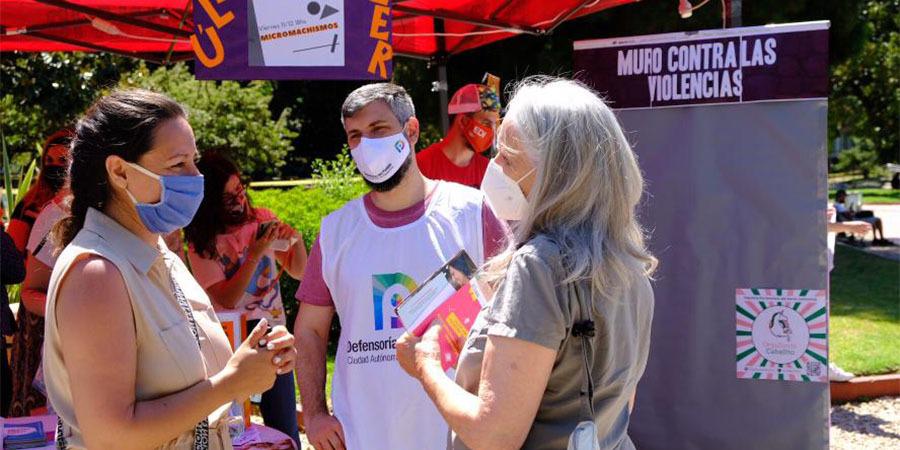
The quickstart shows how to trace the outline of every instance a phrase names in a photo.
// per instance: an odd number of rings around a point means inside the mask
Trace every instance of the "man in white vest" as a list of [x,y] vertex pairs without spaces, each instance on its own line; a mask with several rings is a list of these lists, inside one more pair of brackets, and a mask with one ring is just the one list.
[[[353,158],[371,191],[324,218],[297,296],[300,306],[294,329],[299,355],[297,372],[308,441],[318,450],[415,450],[445,448],[449,427],[415,380],[405,375],[395,359],[395,342],[405,330],[392,308],[462,248],[479,264],[503,249],[508,231],[505,224],[489,209],[481,192],[458,184],[427,179],[419,172],[414,155],[420,129],[411,99],[403,88],[387,82],[362,86],[349,95],[342,106],[342,121]],[[326,354],[330,326],[336,311],[342,328],[337,348],[332,394],[333,415],[329,413],[325,402]]]

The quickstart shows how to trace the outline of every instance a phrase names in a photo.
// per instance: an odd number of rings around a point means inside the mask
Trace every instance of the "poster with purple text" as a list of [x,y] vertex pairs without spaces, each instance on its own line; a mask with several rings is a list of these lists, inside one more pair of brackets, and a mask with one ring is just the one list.
[[194,34],[190,40],[195,53],[195,71],[197,79],[220,80],[291,79],[384,80],[391,78],[393,51],[391,45],[391,9],[387,0],[193,0]]
[[602,93],[615,108],[654,108],[667,106],[777,101],[828,97],[828,29],[817,25],[801,24],[788,24],[696,32],[578,41],[575,45],[575,66],[582,79]]
[[757,449],[828,449],[830,404],[828,377],[829,353],[827,291],[829,282],[827,221],[828,169],[829,22],[819,21],[586,40],[573,42],[574,76],[601,94],[615,115],[639,161],[646,188],[636,214],[649,234],[648,247],[660,262],[653,281],[654,305],[648,363],[639,383],[628,434],[637,449],[656,450],[683,448],[734,450]]

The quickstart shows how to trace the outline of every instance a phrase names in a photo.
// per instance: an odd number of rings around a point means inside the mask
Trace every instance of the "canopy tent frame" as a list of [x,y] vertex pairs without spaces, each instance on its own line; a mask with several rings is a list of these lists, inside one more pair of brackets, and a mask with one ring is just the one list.
[[[87,42],[65,37],[53,35],[40,31],[29,30],[28,34],[37,38],[49,41],[58,42],[75,46],[83,47],[91,50],[110,53],[128,57],[136,58],[164,65],[167,61],[155,53],[139,52],[135,53],[127,52],[109,47]],[[179,61],[192,59],[193,55],[187,55],[180,55],[176,58],[183,58],[181,59],[170,58],[169,61]],[[0,33],[7,34],[5,27],[0,26]]]
[[[7,36],[27,35],[47,41],[66,44],[90,50],[110,53],[144,60],[159,64],[165,64],[193,59],[193,52],[172,52],[177,38],[189,38],[193,34],[190,29],[182,27],[190,16],[189,8],[192,0],[186,0],[185,9],[181,12],[165,8],[154,8],[121,14],[61,0],[33,0],[38,3],[86,15],[84,19],[69,20],[16,28],[0,25],[0,35]],[[142,29],[172,36],[172,44],[166,53],[132,51],[118,49],[70,37],[47,33],[47,31],[59,30],[78,26],[91,25],[94,19],[89,17],[130,25]],[[180,20],[180,29],[142,19],[150,16],[169,16]]]
[[[436,19],[449,20],[457,22],[480,26],[518,33],[537,35],[543,34],[539,28],[524,27],[510,23],[495,20],[485,21],[448,11],[427,11],[414,8],[397,3],[398,0],[393,0],[391,6],[392,10],[408,14],[412,16],[430,17]],[[438,36],[437,29],[434,34]]]
[[[194,59],[193,50],[186,50],[182,42],[179,50],[175,51],[180,39],[188,39],[193,35],[192,0],[186,0],[182,10],[157,7],[123,14],[66,0],[32,0],[36,3],[85,15],[85,19],[78,19],[46,23],[18,28],[0,25],[0,34],[7,36],[27,35],[35,38],[91,51],[101,51],[145,60],[160,64]],[[582,11],[599,6],[595,12],[635,2],[640,0],[581,0],[573,5],[560,6],[554,17],[533,23],[515,23],[515,16],[506,15],[510,20],[500,18],[513,6],[524,4],[519,0],[496,0],[496,7],[486,16],[479,16],[476,10],[455,10],[445,7],[445,2],[425,9],[422,3],[414,0],[389,0],[394,20],[398,22],[420,18],[431,18],[431,28],[413,34],[395,33],[399,37],[434,38],[430,44],[426,41],[424,51],[414,43],[407,51],[395,48],[394,56],[424,60],[437,69],[438,80],[436,84],[441,110],[441,125],[444,132],[449,128],[447,66],[452,55],[517,35],[548,36],[562,24],[578,15]],[[51,32],[73,27],[89,25],[111,35],[98,20],[126,25],[166,36],[166,38],[143,37],[155,41],[172,39],[167,52],[155,52],[121,49],[88,41],[77,36],[61,36]],[[179,27],[175,27],[147,20],[153,16],[180,19]],[[503,34],[499,39],[464,39],[485,34]],[[448,32],[448,23],[454,23],[456,31],[463,25],[462,31]],[[125,39],[140,43],[140,38],[123,34]],[[459,38],[454,42],[450,42],[449,37]],[[415,29],[416,23],[410,25]]]
[[[442,131],[446,134],[449,128],[447,64],[450,58],[466,42],[461,40],[456,46],[448,51],[446,47],[445,21],[451,21],[508,32],[515,34],[523,34],[535,36],[546,36],[552,34],[560,25],[568,20],[584,8],[596,5],[601,0],[583,0],[573,7],[563,11],[550,21],[549,26],[545,28],[537,26],[525,26],[496,19],[500,14],[516,2],[513,0],[504,0],[491,14],[487,20],[483,20],[446,10],[424,10],[399,3],[403,0],[391,0],[391,7],[393,11],[409,15],[394,18],[399,19],[416,16],[429,17],[434,20],[434,36],[437,49],[435,54],[428,56],[399,52],[394,54],[398,56],[427,60],[430,65],[436,66],[438,78],[436,85],[439,96],[440,119]],[[630,3],[638,0],[619,0],[610,4],[609,8]]]
[[[79,19],[77,20],[70,20],[36,25],[25,28],[13,29],[8,29],[4,26],[4,35],[33,34],[35,32],[66,28],[75,26],[88,25],[91,23],[91,19]],[[164,9],[152,9],[154,10],[140,11],[127,14],[128,17],[139,18],[145,16],[150,16],[169,13]]]
[[131,17],[114,13],[100,9],[73,3],[63,0],[35,0],[36,2],[56,7],[73,11],[111,21],[115,21],[167,34],[171,34],[174,37],[190,38],[193,33],[189,30],[180,29],[148,21],[143,20],[137,17]]

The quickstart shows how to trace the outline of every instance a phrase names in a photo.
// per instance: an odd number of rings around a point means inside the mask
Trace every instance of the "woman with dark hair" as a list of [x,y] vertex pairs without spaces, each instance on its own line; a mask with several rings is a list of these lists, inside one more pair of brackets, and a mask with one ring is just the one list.
[[[21,304],[17,314],[17,327],[11,353],[12,392],[8,414],[12,417],[29,416],[33,410],[46,406],[45,396],[32,386],[41,360],[44,326],[43,316],[44,298],[52,264],[39,262],[31,256],[37,254],[33,239],[47,236],[52,222],[63,215],[63,200],[68,193],[65,185],[69,154],[69,145],[72,135],[72,129],[64,129],[53,134],[46,140],[42,157],[42,167],[37,181],[14,210],[8,231],[15,242],[15,246],[25,258],[26,275],[21,292]],[[43,246],[42,257],[48,255],[51,246]]]
[[7,231],[13,239],[17,250],[23,254],[32,228],[38,215],[43,209],[63,188],[65,184],[69,153],[69,145],[72,135],[71,129],[64,129],[56,132],[47,138],[44,145],[39,175],[36,183],[32,185],[20,202],[15,207],[11,216]]
[[[231,161],[217,152],[205,152],[197,167],[204,176],[205,196],[193,221],[184,230],[189,246],[189,260],[195,277],[209,295],[216,311],[236,311],[246,315],[249,328],[262,319],[273,325],[285,325],[286,321],[279,283],[281,270],[298,280],[306,267],[307,254],[302,237],[289,226],[283,223],[269,210],[252,206],[241,181],[239,168]],[[286,373],[278,377],[273,388],[262,394],[260,409],[266,425],[279,430],[292,437],[300,447],[298,426],[296,418],[296,400],[293,373]],[[281,266],[280,272],[275,262]]]
[[193,132],[180,105],[167,96],[143,90],[116,91],[96,101],[78,123],[72,145],[70,216],[58,222],[52,233],[58,248],[64,248],[54,268],[48,290],[43,365],[49,400],[60,420],[57,435],[58,446],[71,449],[146,448],[185,449],[231,449],[228,412],[232,403],[269,388],[278,374],[290,373],[296,356],[291,335],[279,325],[266,335],[267,324],[263,320],[234,354],[206,295],[182,262],[163,243],[162,236],[189,223],[203,198],[203,180],[194,163],[197,154]]

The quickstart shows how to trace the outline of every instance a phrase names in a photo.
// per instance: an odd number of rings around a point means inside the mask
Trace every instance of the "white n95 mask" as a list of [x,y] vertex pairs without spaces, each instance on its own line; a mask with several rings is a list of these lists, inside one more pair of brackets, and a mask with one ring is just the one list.
[[505,174],[500,166],[492,159],[489,163],[481,185],[481,188],[498,218],[509,221],[521,220],[527,211],[528,205],[527,199],[519,186],[519,182],[531,174],[534,168],[518,180],[514,180]]
[[351,154],[359,170],[365,179],[373,183],[381,183],[387,180],[399,170],[410,154],[411,150],[409,142],[403,131],[393,135],[380,138],[370,138],[362,137],[359,144],[351,150]]

